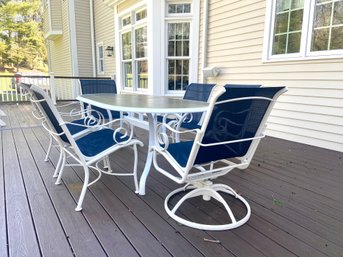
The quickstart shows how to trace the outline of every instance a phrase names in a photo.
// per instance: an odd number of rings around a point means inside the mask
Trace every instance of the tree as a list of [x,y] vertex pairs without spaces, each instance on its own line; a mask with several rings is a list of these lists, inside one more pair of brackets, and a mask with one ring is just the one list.
[[14,66],[19,70],[19,67],[38,68],[42,68],[47,61],[47,55],[45,47],[44,40],[41,29],[42,26],[39,11],[40,0],[35,0],[23,2],[16,2],[1,0],[0,9],[0,41],[6,45],[5,52],[0,44],[1,56],[3,64]]

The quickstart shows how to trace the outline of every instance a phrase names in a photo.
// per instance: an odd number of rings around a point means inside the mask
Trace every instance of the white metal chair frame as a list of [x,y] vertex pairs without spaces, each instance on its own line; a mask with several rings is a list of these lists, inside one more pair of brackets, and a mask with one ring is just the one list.
[[[174,190],[166,197],[164,205],[165,209],[169,216],[178,222],[187,226],[199,229],[208,230],[226,230],[235,228],[241,226],[249,220],[251,213],[251,208],[247,201],[230,187],[223,184],[213,184],[212,179],[222,176],[226,174],[235,168],[244,169],[248,167],[260,141],[265,136],[264,132],[266,128],[266,122],[276,100],[286,89],[279,91],[273,98],[261,97],[245,97],[226,100],[216,102],[218,97],[224,92],[216,88],[205,116],[201,129],[197,129],[182,131],[176,129],[168,124],[160,123],[157,127],[157,137],[160,144],[153,148],[153,162],[155,167],[158,171],[172,180],[180,184],[187,183],[184,187]],[[216,105],[231,102],[257,99],[271,102],[270,103],[254,137],[211,144],[203,144],[202,141],[214,107]],[[231,220],[231,223],[220,225],[212,225],[197,223],[178,216],[176,212],[182,204],[188,199],[197,196],[202,196],[204,200],[210,200],[211,196],[223,205]],[[251,141],[250,147],[244,156],[233,158],[235,161],[226,159],[222,159],[199,165],[194,165],[194,163],[200,147],[207,147],[217,145],[231,144],[245,141]],[[191,133],[196,133],[194,141],[186,166],[182,167],[167,150],[169,143],[167,134],[163,131],[167,129],[176,134]],[[246,209],[246,213],[244,217],[238,220],[235,217],[231,209],[225,200],[217,191],[231,195],[240,200],[244,205]],[[159,166],[157,156],[162,155],[174,168],[178,175],[171,174],[171,173]],[[185,194],[171,210],[169,204],[170,198],[179,193],[188,189],[192,190]],[[215,167],[216,162],[224,164],[223,166]],[[196,168],[198,172],[194,171],[190,172],[192,168]]]
[[[60,184],[67,156],[73,158],[78,164],[70,166],[82,166],[85,174],[83,186],[80,195],[75,211],[81,211],[83,201],[87,188],[97,182],[101,177],[102,173],[118,176],[133,176],[136,193],[138,190],[138,185],[137,172],[138,156],[137,145],[142,146],[144,145],[141,141],[132,138],[133,134],[132,125],[126,121],[121,119],[117,119],[106,123],[87,125],[68,122],[64,121],[53,104],[52,101],[44,91],[38,87],[32,85],[31,90],[43,96],[43,99],[33,99],[32,101],[37,104],[40,111],[43,115],[42,124],[44,128],[48,131],[60,146],[62,154],[61,168],[57,179],[56,184]],[[113,140],[117,143],[108,148],[91,157],[84,155],[75,141],[94,132],[104,129],[111,130],[113,133]],[[99,162],[107,158],[109,154],[126,147],[131,147],[134,152],[134,158],[133,171],[129,173],[115,173],[110,170],[106,171],[99,166]],[[57,132],[54,125],[42,105],[43,102],[47,103],[52,113],[58,122],[62,130],[61,134]],[[72,135],[66,125],[69,124],[87,128],[84,132],[78,134]],[[93,181],[89,181],[89,169],[92,168],[98,172],[98,176]],[[114,130],[109,128],[109,125],[113,124],[118,122],[121,126]],[[66,136],[70,144],[64,142],[60,137],[63,135]],[[125,141],[117,141],[118,135],[121,139],[126,138]]]
[[[84,125],[96,124],[99,125],[105,120],[100,112],[93,110],[89,109],[85,110],[75,109],[70,110],[72,111],[66,112],[59,112],[61,116],[75,119],[75,117],[83,120]],[[55,137],[49,132],[49,143],[47,151],[45,156],[44,161],[48,162],[52,147],[56,147],[59,148],[60,156],[59,154],[59,159],[54,172],[53,177],[57,178],[59,173],[61,169],[63,169],[62,163],[63,153],[62,149],[64,146],[63,142],[60,142],[60,139]],[[36,100],[34,97],[30,88],[33,85],[24,83],[20,83],[20,86],[23,90],[23,96],[27,96],[31,103],[33,107],[32,114],[37,120],[44,120],[44,115],[40,110]],[[75,102],[57,106],[56,107],[57,109],[77,104],[79,107],[79,103]],[[105,166],[110,169],[109,160],[104,160],[106,161]],[[86,126],[78,134],[86,133]],[[96,111],[98,118],[96,118],[90,114],[95,113]],[[70,166],[69,164],[65,164],[65,166]]]

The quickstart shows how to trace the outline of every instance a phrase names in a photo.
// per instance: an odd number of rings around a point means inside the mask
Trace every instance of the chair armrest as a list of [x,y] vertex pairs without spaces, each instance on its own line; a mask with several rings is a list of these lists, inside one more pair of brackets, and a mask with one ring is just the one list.
[[194,131],[196,134],[200,132],[200,129],[182,130],[181,131],[174,128],[169,124],[163,123],[159,123],[156,127],[156,139],[159,144],[159,149],[162,150],[162,151],[167,149],[169,145],[169,138],[167,134],[166,129],[176,134],[187,134],[189,133],[194,135]]
[[68,107],[72,105],[77,105],[75,104],[80,105],[80,102],[76,101],[72,101],[74,102],[66,103],[68,104],[56,105],[57,110],[59,108],[61,108]]

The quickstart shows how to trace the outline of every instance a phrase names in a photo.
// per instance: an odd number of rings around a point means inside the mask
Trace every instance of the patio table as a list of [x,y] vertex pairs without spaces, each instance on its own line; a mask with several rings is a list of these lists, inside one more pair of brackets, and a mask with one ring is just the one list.
[[139,182],[139,195],[145,195],[145,186],[148,175],[150,171],[153,159],[153,155],[150,149],[157,144],[156,139],[156,130],[155,130],[157,122],[156,120],[157,114],[170,114],[177,113],[198,112],[202,112],[206,111],[208,107],[208,103],[204,102],[181,99],[162,96],[156,96],[132,94],[88,94],[84,95],[80,95],[75,99],[89,104],[95,106],[115,111],[133,112],[135,113],[146,114],[148,118],[149,134],[149,141],[147,158],[144,169]]

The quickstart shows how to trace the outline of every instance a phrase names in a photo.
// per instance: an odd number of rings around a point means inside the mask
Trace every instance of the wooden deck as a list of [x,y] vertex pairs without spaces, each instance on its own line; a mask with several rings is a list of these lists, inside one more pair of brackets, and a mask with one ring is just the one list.
[[[36,120],[31,117],[31,105],[22,103],[18,105],[2,104],[1,108],[8,116],[3,118],[7,125],[0,130],[0,256],[12,257],[23,256],[66,257],[71,256],[86,257],[117,256],[121,257],[134,256],[159,257],[168,256],[206,256],[211,257],[226,256],[309,256],[343,256],[343,153],[336,152],[273,138],[265,138],[260,145],[251,166],[245,170],[235,170],[217,181],[228,184],[245,196],[252,208],[252,216],[246,225],[230,231],[216,232],[201,231],[179,225],[166,214],[163,207],[165,195],[178,186],[153,170],[147,182],[147,191],[145,197],[134,194],[132,178],[115,177],[106,175],[87,192],[82,213],[74,211],[82,183],[83,174],[80,168],[66,168],[63,178],[63,184],[56,186],[52,177],[58,154],[57,150],[53,150],[50,162],[43,161],[48,143],[48,136]],[[216,205],[195,200],[183,209],[183,215],[195,217],[199,221],[214,221],[222,216],[223,210]],[[121,170],[131,166],[131,153],[123,150],[110,157],[113,168]],[[143,168],[147,149],[140,149],[139,171]],[[146,143],[147,132],[139,130],[136,135]]]

